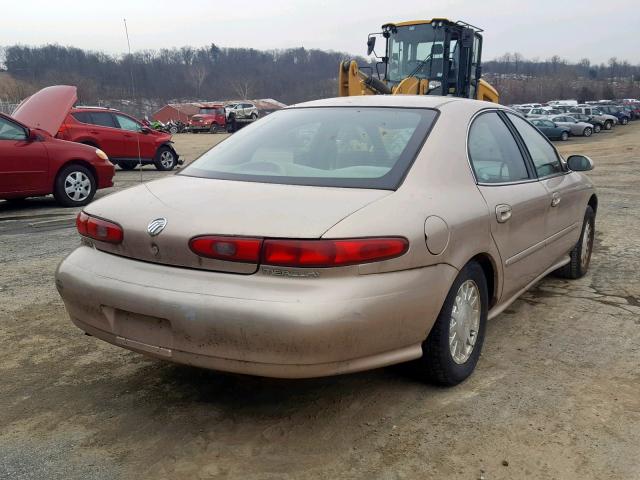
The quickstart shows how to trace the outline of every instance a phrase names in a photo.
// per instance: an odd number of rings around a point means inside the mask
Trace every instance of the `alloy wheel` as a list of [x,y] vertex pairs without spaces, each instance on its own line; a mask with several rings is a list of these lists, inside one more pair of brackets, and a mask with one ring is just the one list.
[[164,151],[160,156],[160,162],[163,167],[164,168],[169,169],[173,166],[174,162],[174,155],[169,151]]
[[66,195],[72,200],[76,202],[84,201],[91,193],[91,181],[83,172],[77,171],[73,171],[65,178],[64,187]]

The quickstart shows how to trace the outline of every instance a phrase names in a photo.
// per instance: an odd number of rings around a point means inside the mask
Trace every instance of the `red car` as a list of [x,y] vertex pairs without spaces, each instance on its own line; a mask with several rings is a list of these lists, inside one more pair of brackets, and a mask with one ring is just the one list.
[[224,104],[206,104],[201,107],[198,114],[192,116],[189,122],[189,129],[192,133],[207,132],[214,133],[226,131],[226,118]]
[[17,108],[12,117],[0,114],[0,199],[13,200],[45,195],[53,193],[56,200],[63,206],[83,206],[91,201],[97,189],[111,187],[115,169],[105,153],[97,148],[61,140],[52,136],[57,132],[69,109],[76,100],[76,88],[68,86],[54,86],[43,89],[26,100]]
[[113,109],[97,107],[75,107],[70,109],[56,136],[62,139],[93,146],[106,152],[113,163],[118,165],[125,170],[131,170],[141,163],[155,165],[156,169],[164,171],[171,170],[181,163],[179,156],[173,147],[170,134],[153,130],[135,118],[119,111]]

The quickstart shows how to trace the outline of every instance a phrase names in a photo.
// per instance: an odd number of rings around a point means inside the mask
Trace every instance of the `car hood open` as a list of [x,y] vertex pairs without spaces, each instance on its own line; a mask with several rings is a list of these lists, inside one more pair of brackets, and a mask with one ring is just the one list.
[[72,107],[77,100],[77,88],[74,86],[62,85],[57,85],[44,88],[23,101],[13,113],[13,118],[32,128],[37,128],[45,131],[55,137],[61,126]]

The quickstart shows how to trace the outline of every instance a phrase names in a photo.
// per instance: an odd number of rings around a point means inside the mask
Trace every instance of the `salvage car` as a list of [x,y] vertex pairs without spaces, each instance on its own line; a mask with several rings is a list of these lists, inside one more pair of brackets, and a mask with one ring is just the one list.
[[17,108],[12,117],[0,114],[0,199],[14,201],[37,196],[52,194],[59,204],[66,207],[83,206],[90,202],[98,189],[111,187],[115,169],[104,152],[96,148],[57,139],[53,137],[66,115],[65,106],[70,106],[69,87],[49,87],[37,93],[25,101]]
[[121,191],[92,203],[77,216],[77,227],[83,243],[58,266],[55,283],[73,323],[86,333],[119,346],[161,359],[218,370],[274,377],[314,377],[358,371],[413,360],[425,379],[452,386],[467,378],[476,367],[485,335],[487,319],[498,315],[529,287],[552,271],[568,278],[582,277],[589,267],[598,202],[592,182],[582,172],[594,167],[590,158],[576,155],[563,159],[549,141],[529,123],[506,108],[493,103],[445,97],[379,95],[318,100],[280,110],[251,125],[212,148],[178,174]]
[[553,122],[559,126],[565,126],[569,128],[572,135],[588,137],[592,135],[594,128],[590,123],[578,121],[574,117],[567,115],[549,116],[549,120]]
[[112,162],[124,170],[131,170],[140,165],[154,165],[157,170],[164,171],[172,170],[182,162],[174,148],[171,139],[171,134],[155,130],[146,126],[142,122],[131,116],[117,110],[109,108],[85,106],[71,108],[65,113],[66,117],[56,136],[62,139],[85,144],[102,149],[108,155]]
[[604,123],[592,115],[588,115],[580,113],[572,113],[570,116],[579,122],[588,123],[592,125],[594,133],[599,133],[604,127]]
[[603,128],[606,130],[611,130],[618,122],[617,117],[605,113],[601,111],[596,107],[592,105],[579,105],[576,107],[572,107],[569,112],[570,116],[575,113],[579,113],[587,115],[603,123]]
[[548,138],[554,140],[560,140],[565,141],[569,139],[570,133],[570,128],[565,126],[560,126],[549,120],[543,119],[535,118],[530,120],[532,124],[538,128]]

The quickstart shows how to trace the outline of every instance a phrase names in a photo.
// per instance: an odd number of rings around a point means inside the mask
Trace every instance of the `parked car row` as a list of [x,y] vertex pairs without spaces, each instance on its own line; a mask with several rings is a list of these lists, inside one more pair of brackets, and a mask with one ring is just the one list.
[[576,100],[552,101],[545,104],[526,104],[509,106],[515,111],[526,118],[552,140],[568,140],[569,136],[580,136],[589,137],[594,133],[598,133],[604,130],[610,130],[616,125],[626,125],[632,120],[640,119],[640,102],[630,99],[619,102],[608,102],[602,101],[595,103],[578,104]]

